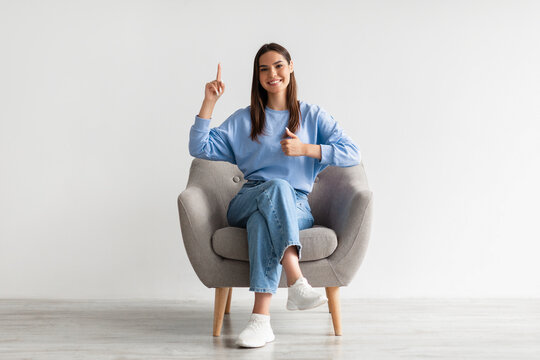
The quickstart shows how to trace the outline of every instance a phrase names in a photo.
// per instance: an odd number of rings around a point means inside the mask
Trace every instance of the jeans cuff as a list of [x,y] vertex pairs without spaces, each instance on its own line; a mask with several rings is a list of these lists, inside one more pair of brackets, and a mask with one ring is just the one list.
[[299,243],[291,243],[287,245],[287,246],[283,251],[280,258],[279,262],[281,265],[283,257],[286,250],[291,246],[296,246],[297,248],[298,255],[299,261],[301,258],[301,251],[302,245]]
[[276,293],[276,289],[272,290],[273,289],[261,288],[251,287],[250,286],[249,291],[260,293],[269,293],[274,294]]

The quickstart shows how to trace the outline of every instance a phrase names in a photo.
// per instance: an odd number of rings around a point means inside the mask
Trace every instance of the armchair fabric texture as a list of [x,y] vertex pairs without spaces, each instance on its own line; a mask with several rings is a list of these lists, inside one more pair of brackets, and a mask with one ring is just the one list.
[[[300,266],[303,273],[313,287],[325,287],[329,289],[348,285],[360,266],[365,255],[370,235],[372,219],[372,193],[369,188],[363,164],[350,167],[326,167],[317,177],[308,199],[315,222],[312,228],[300,231],[300,240],[302,244],[302,256]],[[229,227],[226,216],[228,204],[246,181],[237,166],[226,162],[197,159],[192,161],[187,187],[178,197],[178,206],[182,236],[188,257],[198,277],[206,287],[219,289],[237,287],[249,287],[249,268],[247,234],[246,229]],[[278,287],[287,287],[284,270]],[[329,296],[329,306],[332,307],[332,300]],[[216,335],[216,323],[214,323],[214,335]],[[230,291],[228,300],[230,305]]]

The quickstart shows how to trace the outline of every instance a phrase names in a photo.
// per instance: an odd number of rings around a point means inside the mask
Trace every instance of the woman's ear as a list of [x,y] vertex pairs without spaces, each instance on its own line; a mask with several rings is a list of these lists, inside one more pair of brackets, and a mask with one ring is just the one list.
[[293,69],[293,62],[291,59],[290,63],[289,67],[290,65],[290,72],[291,74],[294,70]]

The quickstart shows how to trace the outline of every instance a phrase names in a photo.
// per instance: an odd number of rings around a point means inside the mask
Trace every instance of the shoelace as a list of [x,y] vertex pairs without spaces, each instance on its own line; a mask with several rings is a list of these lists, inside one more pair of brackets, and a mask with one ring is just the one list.
[[248,327],[254,330],[258,330],[262,328],[264,323],[262,321],[256,320],[250,320],[247,326]]
[[305,284],[299,288],[300,295],[304,296],[305,295],[312,292],[313,288],[308,284],[307,283]]

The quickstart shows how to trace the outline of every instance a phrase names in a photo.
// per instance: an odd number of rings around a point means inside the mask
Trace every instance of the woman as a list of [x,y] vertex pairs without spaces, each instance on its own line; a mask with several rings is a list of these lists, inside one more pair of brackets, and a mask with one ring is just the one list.
[[278,44],[270,43],[262,46],[255,56],[250,106],[238,110],[218,127],[210,129],[210,121],[215,104],[225,91],[225,85],[221,80],[221,67],[218,63],[217,79],[206,84],[204,101],[191,129],[189,147],[191,156],[204,159],[226,161],[237,165],[247,181],[230,203],[227,214],[229,226],[247,228],[250,265],[250,290],[255,293],[254,307],[248,324],[238,337],[237,345],[245,347],[259,347],[274,340],[269,311],[271,296],[276,292],[283,267],[286,273],[288,288],[287,310],[308,310],[326,303],[326,297],[317,293],[302,275],[299,265],[302,247],[299,240],[299,230],[310,228],[314,223],[307,196],[312,189],[315,176],[327,166],[352,166],[360,163],[360,154],[358,148],[343,132],[334,119],[320,107],[297,100],[293,62],[287,50]]

